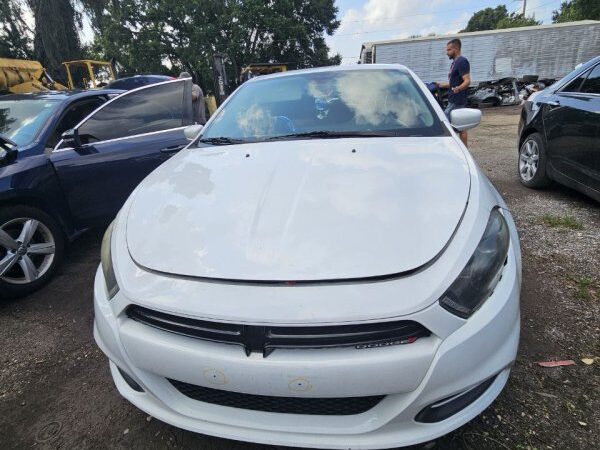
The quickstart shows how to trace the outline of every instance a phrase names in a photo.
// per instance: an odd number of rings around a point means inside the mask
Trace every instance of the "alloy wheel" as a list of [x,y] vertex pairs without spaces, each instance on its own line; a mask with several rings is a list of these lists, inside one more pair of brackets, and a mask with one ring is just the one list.
[[38,220],[30,218],[17,218],[0,225],[0,280],[13,284],[26,284],[31,283],[42,277],[51,267],[55,257],[56,247],[54,238],[48,227]]
[[519,159],[519,170],[521,178],[525,181],[531,181],[537,172],[538,170],[540,153],[538,144],[534,140],[530,139],[525,142],[521,148]]

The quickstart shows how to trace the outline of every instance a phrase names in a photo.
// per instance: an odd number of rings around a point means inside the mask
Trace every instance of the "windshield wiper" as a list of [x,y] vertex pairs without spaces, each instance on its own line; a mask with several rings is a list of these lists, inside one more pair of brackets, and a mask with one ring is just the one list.
[[231,138],[223,136],[219,136],[221,137],[204,138],[200,139],[199,142],[206,143],[214,145],[228,145],[244,143],[245,141],[241,139]]
[[396,136],[393,133],[381,131],[377,132],[373,131],[363,131],[359,132],[343,131],[328,131],[322,130],[320,131],[315,131],[299,133],[295,133],[267,138],[266,140],[282,140],[296,138],[302,138],[306,137],[311,138],[338,138],[361,137],[387,137]]

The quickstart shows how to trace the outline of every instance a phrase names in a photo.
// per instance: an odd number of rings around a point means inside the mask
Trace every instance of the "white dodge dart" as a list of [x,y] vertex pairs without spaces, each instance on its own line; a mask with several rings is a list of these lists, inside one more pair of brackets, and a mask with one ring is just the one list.
[[468,422],[492,403],[506,384],[519,344],[521,261],[517,230],[505,203],[475,163],[455,132],[477,126],[482,113],[469,109],[454,110],[449,121],[423,83],[407,67],[391,65],[365,65],[294,71],[252,79],[231,95],[203,129],[195,125],[185,131],[194,137],[189,146],[149,175],[132,194],[103,238],[102,262],[95,279],[95,339],[108,358],[118,392],[143,411],[163,421],[188,430],[238,440],[299,447],[376,449],[409,445],[434,439]]

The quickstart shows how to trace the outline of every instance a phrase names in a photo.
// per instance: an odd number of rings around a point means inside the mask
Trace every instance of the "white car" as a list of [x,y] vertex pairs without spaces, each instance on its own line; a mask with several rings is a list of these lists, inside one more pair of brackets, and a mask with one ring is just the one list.
[[222,106],[187,148],[154,171],[136,188],[106,233],[95,283],[95,339],[108,358],[118,392],[143,411],[167,423],[196,432],[238,440],[301,447],[330,448],[387,448],[424,442],[450,432],[478,415],[498,396],[507,381],[519,344],[521,266],[518,233],[504,201],[479,169],[455,132],[478,125],[481,112],[467,109],[453,111],[450,123],[422,82],[402,65],[365,65],[306,70],[255,78],[242,85]]

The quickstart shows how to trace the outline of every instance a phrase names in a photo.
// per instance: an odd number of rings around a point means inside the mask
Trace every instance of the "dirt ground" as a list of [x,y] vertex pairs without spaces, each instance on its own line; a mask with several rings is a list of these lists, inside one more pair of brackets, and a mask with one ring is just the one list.
[[[483,124],[470,134],[471,149],[480,166],[503,195],[515,217],[522,238],[524,277],[522,295],[522,334],[519,355],[507,387],[493,405],[473,421],[451,434],[418,448],[461,449],[597,449],[600,426],[600,205],[566,188],[555,186],[543,191],[533,191],[520,186],[516,173],[516,141],[518,108],[485,109]],[[0,303],[0,448],[79,449],[135,449],[192,448],[228,450],[273,449],[273,447],[235,442],[186,432],[149,417],[120,397],[111,381],[107,360],[93,342],[92,282],[99,259],[100,231],[90,231],[74,243],[61,273],[45,289],[25,299]],[[541,368],[536,361],[573,360],[575,365],[553,368]],[[581,360],[593,359],[589,365]]]

